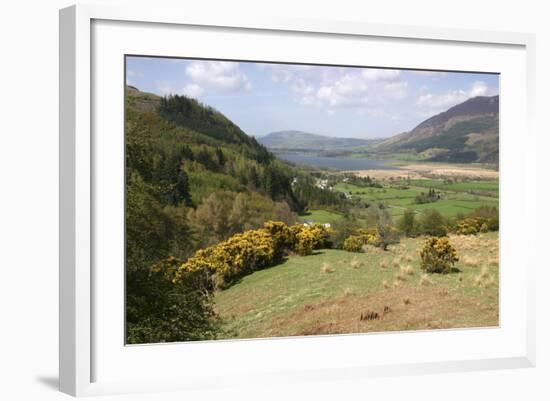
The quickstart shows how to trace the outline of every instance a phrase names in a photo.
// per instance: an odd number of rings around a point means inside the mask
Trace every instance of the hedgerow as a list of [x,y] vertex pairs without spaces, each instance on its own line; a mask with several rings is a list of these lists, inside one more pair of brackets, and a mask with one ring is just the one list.
[[314,250],[325,246],[328,236],[328,230],[320,225],[298,225],[288,226],[281,222],[267,221],[262,228],[255,230],[249,230],[231,237],[225,241],[198,251],[184,263],[179,263],[173,258],[169,258],[158,264],[154,268],[176,283],[189,277],[196,277],[195,273],[200,273],[204,277],[209,277],[212,282],[212,287],[223,288],[231,284],[236,278],[273,265],[280,261],[285,253],[294,252],[300,255],[310,255]]

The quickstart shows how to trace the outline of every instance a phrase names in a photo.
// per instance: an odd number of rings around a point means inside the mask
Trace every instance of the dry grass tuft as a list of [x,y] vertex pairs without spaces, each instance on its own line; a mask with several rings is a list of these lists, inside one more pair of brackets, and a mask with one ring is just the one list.
[[475,277],[474,282],[475,285],[482,288],[487,288],[491,287],[496,284],[496,281],[495,276],[489,273],[489,268],[488,270],[487,266],[482,266],[480,274]]
[[406,261],[410,263],[411,262],[413,261],[413,256],[409,255],[407,255],[405,259]]
[[463,259],[463,262],[465,266],[470,267],[477,267],[479,264],[479,259],[475,257],[466,255]]
[[415,273],[415,272],[414,268],[410,265],[405,265],[407,266],[402,266],[400,269],[400,273],[404,274],[405,275],[414,275]]
[[388,289],[391,287],[389,283],[385,280],[383,280],[382,283],[383,288]]
[[322,268],[321,266],[321,271],[324,273],[333,273],[334,271],[334,269],[327,263],[323,263]]
[[409,305],[411,302],[410,298],[408,297],[404,298],[403,301],[404,305]]
[[352,289],[348,287],[344,289],[344,296],[348,297],[349,296],[354,295],[354,293]]
[[489,259],[488,263],[489,265],[494,267],[498,267],[499,263],[499,261],[498,257],[494,257],[494,258]]
[[392,266],[395,268],[399,268],[400,266],[400,259],[398,258],[399,259],[394,259],[392,263]]
[[421,278],[420,279],[420,285],[424,286],[433,285],[434,283],[434,281],[430,278],[428,274],[422,274]]
[[496,284],[496,280],[494,276],[493,275],[489,275],[486,279],[481,282],[480,285],[483,288],[489,288],[495,285]]
[[361,267],[362,263],[355,257],[351,260],[350,265],[353,269],[359,269]]
[[372,320],[376,320],[380,319],[380,316],[378,312],[370,310],[363,312],[361,312],[359,321]]
[[480,287],[483,288],[489,288],[495,285],[496,284],[496,280],[494,276],[495,275],[490,274],[487,267],[483,266],[479,275],[475,277],[474,282],[475,285]]
[[403,272],[399,271],[400,272],[396,273],[394,277],[396,281],[406,281],[406,276]]
[[383,260],[384,261],[381,261],[379,265],[381,267],[379,268],[385,269],[389,266],[388,265],[387,261]]
[[394,280],[393,283],[393,287],[396,288],[400,287],[400,282],[396,280]]

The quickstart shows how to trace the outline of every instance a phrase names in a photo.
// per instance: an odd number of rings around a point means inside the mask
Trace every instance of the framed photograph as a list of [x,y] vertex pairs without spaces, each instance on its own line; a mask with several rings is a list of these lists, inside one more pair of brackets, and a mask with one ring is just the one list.
[[60,11],[60,389],[73,395],[197,389],[262,383],[292,382],[535,366],[534,273],[537,251],[529,240],[537,213],[530,195],[536,190],[535,139],[532,129],[534,36],[525,34],[374,25],[368,23],[261,18],[236,20],[149,9],[116,9],[100,6],[74,6]]

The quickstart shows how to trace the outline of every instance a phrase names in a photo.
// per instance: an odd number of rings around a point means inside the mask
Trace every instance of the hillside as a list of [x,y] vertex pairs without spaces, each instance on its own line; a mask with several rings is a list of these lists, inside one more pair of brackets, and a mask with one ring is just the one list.
[[270,149],[275,150],[306,151],[348,150],[352,148],[363,146],[369,146],[375,143],[379,142],[379,140],[352,138],[343,138],[326,136],[293,130],[283,131],[273,132],[265,136],[258,138],[259,142]]
[[382,152],[425,152],[430,154],[430,160],[435,161],[460,162],[466,163],[475,162],[498,163],[499,104],[499,95],[490,97],[481,96],[472,98],[424,121],[410,131],[395,136],[375,146],[375,151]]
[[[494,326],[498,324],[498,286],[484,288],[476,284],[481,271],[480,266],[485,264],[488,273],[498,282],[498,233],[489,233],[476,236],[452,236],[451,241],[457,248],[461,259],[458,264],[459,274],[423,276],[419,263],[418,250],[425,238],[408,238],[384,251],[376,248],[360,254],[331,249],[323,249],[312,255],[304,257],[292,256],[280,265],[248,275],[235,285],[215,295],[215,309],[223,319],[227,338],[248,338],[282,336],[314,335],[442,328]],[[361,313],[372,310],[381,314],[386,306],[388,312],[380,319],[360,321]],[[409,266],[405,275],[398,275],[404,266]]]

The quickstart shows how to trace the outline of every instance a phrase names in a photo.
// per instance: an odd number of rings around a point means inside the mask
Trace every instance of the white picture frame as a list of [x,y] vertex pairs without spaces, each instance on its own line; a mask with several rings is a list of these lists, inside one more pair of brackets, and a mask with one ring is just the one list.
[[[117,190],[119,174],[112,174],[114,181],[108,184],[102,178],[120,159],[122,142],[107,143],[93,136],[104,122],[121,134],[123,103],[118,102],[123,92],[123,71],[117,68],[113,75],[107,74],[111,61],[120,62],[120,55],[130,53],[152,54],[155,50],[145,41],[130,51],[124,46],[146,29],[157,39],[177,31],[187,35],[190,28],[205,44],[191,53],[174,54],[170,44],[156,50],[167,56],[194,56],[201,50],[225,58],[264,60],[266,56],[249,56],[259,50],[240,45],[241,53],[227,45],[224,55],[204,35],[250,38],[260,34],[268,41],[273,41],[273,52],[292,51],[292,46],[276,45],[277,41],[292,39],[293,43],[337,39],[344,45],[341,55],[336,52],[325,57],[346,59],[345,47],[363,41],[383,41],[387,46],[405,41],[408,46],[435,46],[441,51],[476,51],[480,58],[455,65],[454,69],[488,71],[508,71],[501,89],[502,99],[514,90],[517,99],[501,100],[502,112],[518,110],[501,121],[502,173],[503,186],[501,190],[503,229],[535,224],[536,209],[514,185],[536,188],[535,136],[532,126],[534,106],[534,36],[529,34],[369,24],[361,22],[300,20],[251,16],[238,19],[216,19],[202,15],[189,15],[180,10],[79,5],[60,10],[60,390],[74,396],[179,389],[196,389],[245,384],[248,379],[261,383],[285,383],[304,380],[357,379],[380,376],[526,367],[535,365],[535,279],[536,251],[527,242],[528,257],[521,260],[512,254],[501,254],[503,268],[500,327],[496,329],[472,329],[394,334],[323,336],[261,340],[205,342],[198,344],[166,344],[126,347],[119,333],[123,324],[120,307],[111,313],[105,308],[106,298],[97,299],[99,290],[110,300],[120,300],[124,289],[117,284],[123,276],[123,264],[110,282],[107,273],[97,273],[106,253],[98,250],[98,245],[109,241],[121,249],[122,245],[105,232],[104,218],[123,224],[121,216],[105,211],[100,194]],[[206,365],[198,364],[173,375],[145,373],[143,379],[134,368],[139,364],[155,366],[164,360],[168,370],[170,359],[183,352],[189,362],[198,361],[199,352],[233,356],[233,365],[221,363],[217,372],[207,372]],[[371,353],[372,360],[361,359],[361,352],[341,357],[343,350],[371,345],[374,349],[391,343],[399,353],[401,343],[407,342],[415,348],[452,341],[454,350],[436,357],[437,345],[422,358],[404,346],[402,354],[392,357]],[[413,68],[451,69],[448,59],[435,62],[427,56],[425,61],[417,61]],[[507,149],[513,149],[519,156],[514,170],[507,167]],[[395,66],[402,54],[387,55],[384,66]],[[501,248],[508,253],[504,245],[520,239],[511,234],[501,239]],[[525,131],[520,141],[508,134],[512,128]],[[256,359],[259,354],[270,364],[250,366]],[[508,321],[508,310],[517,317],[517,326]],[[304,56],[288,53],[286,60],[295,61]],[[520,266],[521,270],[506,270],[507,263]],[[322,362],[314,356],[322,349],[325,353]],[[112,104],[97,100],[115,97]],[[104,119],[107,107],[112,116]]]

